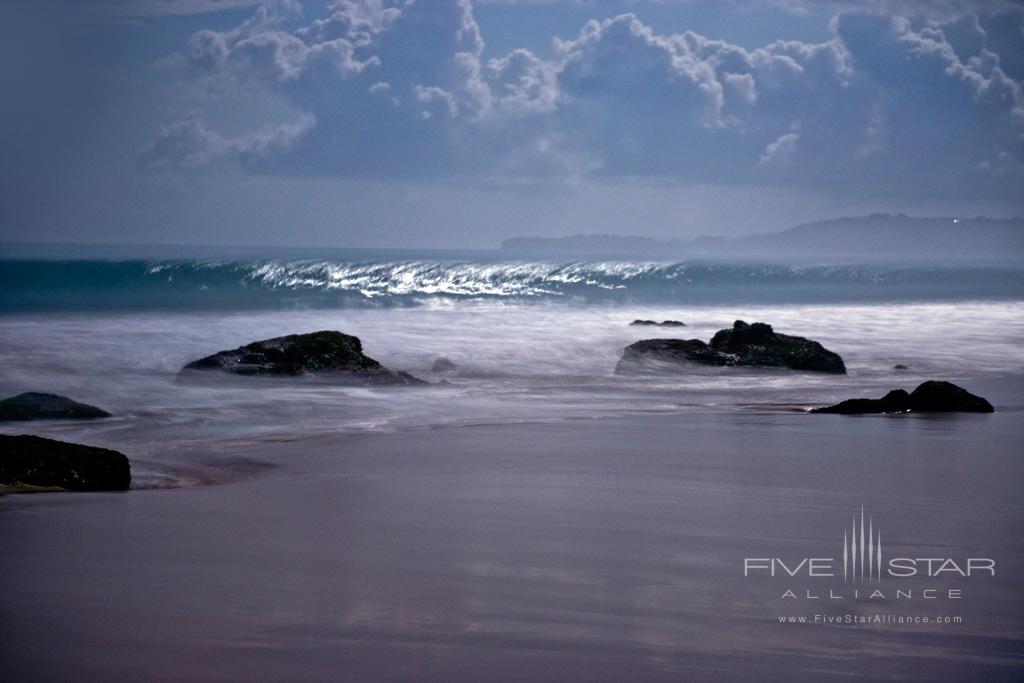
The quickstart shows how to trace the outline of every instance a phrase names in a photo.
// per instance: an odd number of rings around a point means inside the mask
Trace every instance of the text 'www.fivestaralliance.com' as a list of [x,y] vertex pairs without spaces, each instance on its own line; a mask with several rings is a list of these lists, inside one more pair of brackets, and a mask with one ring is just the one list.
[[905,615],[884,613],[886,614],[871,614],[859,615],[855,614],[835,615],[827,615],[821,614],[777,617],[780,624],[814,625],[823,626],[866,625],[884,624],[903,625],[913,625],[926,624],[933,625],[962,624],[964,619],[960,616]]

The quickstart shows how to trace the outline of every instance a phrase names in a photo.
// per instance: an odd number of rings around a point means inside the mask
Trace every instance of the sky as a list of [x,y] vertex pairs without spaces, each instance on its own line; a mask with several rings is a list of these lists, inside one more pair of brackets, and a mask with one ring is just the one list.
[[489,248],[510,237],[608,233],[679,239],[773,231],[807,221],[877,212],[921,215],[1010,217],[1024,215],[1024,3],[1005,0],[717,0],[343,0],[336,2],[217,0],[10,0],[0,4],[0,136],[0,241],[450,248]]

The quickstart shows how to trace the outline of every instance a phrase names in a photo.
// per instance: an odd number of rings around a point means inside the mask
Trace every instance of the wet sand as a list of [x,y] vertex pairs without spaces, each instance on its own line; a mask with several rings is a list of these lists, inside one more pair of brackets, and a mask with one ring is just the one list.
[[[245,449],[245,456],[275,466],[254,476],[214,486],[108,494],[43,494],[0,497],[0,577],[0,671],[11,681],[372,681],[636,681],[1019,680],[1024,674],[1024,482],[1020,382],[981,386],[1001,410],[994,415],[854,417],[740,410],[424,430],[267,443]],[[962,600],[781,600],[783,590],[845,588],[841,579],[743,578],[743,557],[832,557],[862,504],[884,535],[887,552],[916,557],[993,557],[999,563],[996,577],[883,580],[882,587],[962,589]],[[779,615],[959,615],[962,624],[835,626],[778,623]]]

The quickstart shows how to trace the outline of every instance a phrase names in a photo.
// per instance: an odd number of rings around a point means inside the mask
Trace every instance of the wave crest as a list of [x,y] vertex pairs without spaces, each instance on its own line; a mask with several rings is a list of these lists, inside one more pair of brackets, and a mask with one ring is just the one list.
[[99,308],[232,308],[318,306],[414,305],[432,299],[562,300],[584,303],[626,301],[677,303],[736,301],[803,301],[893,299],[1015,298],[1024,292],[1024,275],[1021,270],[973,267],[875,266],[802,266],[614,261],[587,261],[564,263],[515,261],[384,260],[357,262],[316,260],[265,259],[249,261],[182,260],[171,261],[0,261],[0,306],[3,310]]

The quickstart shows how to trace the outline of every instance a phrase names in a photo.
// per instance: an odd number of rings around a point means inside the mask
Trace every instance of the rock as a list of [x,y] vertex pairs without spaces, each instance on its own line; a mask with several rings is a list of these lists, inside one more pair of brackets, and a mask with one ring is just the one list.
[[775,333],[770,325],[763,323],[748,324],[743,321],[735,321],[732,329],[721,330],[714,335],[709,344],[713,350],[735,356],[739,365],[767,366],[841,374],[846,374],[845,365],[839,355],[825,349],[820,343],[800,337]]
[[446,357],[438,357],[433,364],[431,371],[435,373],[454,372],[457,368],[455,363]]
[[995,411],[988,401],[970,393],[958,386],[944,381],[928,381],[921,384],[910,394],[900,389],[893,390],[880,399],[849,399],[828,407],[813,409],[809,412],[822,413],[852,414],[912,412],[973,412],[990,413]]
[[910,369],[906,365],[902,364],[898,364],[893,366],[894,371],[895,370],[906,370]]
[[28,392],[0,401],[0,420],[7,421],[19,421],[39,419],[88,419],[110,417],[110,413],[91,405],[80,403],[63,396],[48,393]]
[[705,342],[695,339],[688,340],[670,339],[651,339],[637,342],[627,347],[616,367],[616,372],[621,374],[642,371],[650,369],[650,361],[669,364],[669,369],[678,369],[688,362],[692,362],[715,366],[729,365],[727,357],[711,350]]
[[130,465],[126,456],[116,451],[28,435],[0,435],[0,484],[11,486],[50,487],[79,491],[123,490],[128,488],[131,480]]
[[819,413],[852,414],[885,413],[892,413],[905,412],[911,409],[911,395],[901,389],[889,391],[882,399],[871,399],[865,398],[849,399],[828,407],[814,409],[810,412]]
[[990,413],[994,412],[993,406],[984,398],[977,396],[954,384],[946,381],[926,381],[918,386],[910,395],[911,409],[916,412],[967,412]]
[[747,366],[780,367],[801,370],[845,374],[845,366],[840,356],[824,348],[817,342],[800,337],[775,333],[770,325],[763,323],[748,324],[743,321],[736,321],[732,329],[719,330],[708,344],[698,340],[644,340],[627,347],[616,369],[617,373],[636,369],[642,361],[647,359],[677,363],[692,362],[715,366]]
[[684,322],[672,320],[665,320],[659,323],[659,322],[652,320],[638,320],[631,321],[630,326],[651,326],[674,327],[681,327],[686,326]]
[[358,384],[375,385],[423,384],[424,382],[408,373],[390,370],[363,353],[360,339],[337,331],[320,331],[314,333],[291,335],[258,341],[232,350],[222,351],[187,364],[182,371],[216,370],[247,376],[315,376]]

